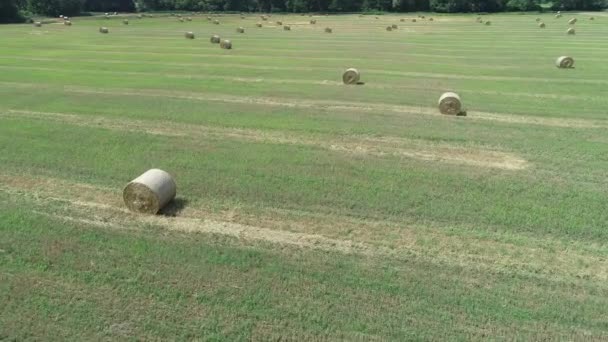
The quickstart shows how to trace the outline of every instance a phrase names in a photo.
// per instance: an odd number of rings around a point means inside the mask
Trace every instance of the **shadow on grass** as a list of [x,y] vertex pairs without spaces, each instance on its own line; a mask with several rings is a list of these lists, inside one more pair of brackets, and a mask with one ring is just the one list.
[[179,215],[182,210],[186,207],[189,201],[183,198],[175,198],[162,209],[160,210],[158,214],[164,216],[171,217],[175,217]]

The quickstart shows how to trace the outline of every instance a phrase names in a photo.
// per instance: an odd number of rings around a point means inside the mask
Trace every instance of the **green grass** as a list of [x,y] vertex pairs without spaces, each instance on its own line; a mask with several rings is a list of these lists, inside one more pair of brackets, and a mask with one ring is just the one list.
[[[184,24],[171,17],[132,19],[127,27],[118,19],[74,18],[72,27],[19,25],[0,26],[0,276],[0,339],[184,339],[247,340],[288,339],[400,340],[557,339],[607,339],[606,299],[608,218],[606,80],[608,49],[602,45],[608,17],[578,14],[577,36],[566,36],[568,14],[559,20],[548,14],[510,15],[487,16],[493,26],[475,24],[475,16],[432,15],[436,21],[400,22],[402,16],[320,16],[316,25],[308,25],[308,17],[273,15],[293,27],[290,33],[276,27],[255,28],[257,17],[222,16],[219,27],[198,16]],[[178,181],[178,217],[147,218],[122,212],[121,190],[128,181],[152,166],[168,170]],[[470,114],[465,118],[445,117],[435,112],[437,98],[446,90],[459,91]],[[338,84],[346,67],[358,67],[366,84],[355,88]],[[245,225],[246,235],[207,229],[209,222]],[[233,41],[234,49],[226,52],[207,40],[214,32]],[[576,59],[576,69],[558,70],[553,61],[563,54]],[[195,31],[196,40],[183,39],[184,31]],[[548,25],[543,31],[536,26],[537,15]],[[96,32],[101,25],[111,28],[108,36]],[[397,22],[398,31],[385,32],[385,26]],[[511,168],[501,166],[515,161],[524,166]],[[236,34],[237,26],[245,26],[246,34]]]

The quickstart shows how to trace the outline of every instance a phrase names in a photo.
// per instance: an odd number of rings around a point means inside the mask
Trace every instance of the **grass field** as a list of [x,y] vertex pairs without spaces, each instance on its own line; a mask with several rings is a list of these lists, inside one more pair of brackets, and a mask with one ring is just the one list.
[[[243,340],[476,340],[485,339],[558,340],[608,340],[608,95],[607,14],[566,14],[558,20],[550,14],[484,16],[492,26],[475,23],[475,16],[433,16],[435,21],[410,22],[417,14],[373,16],[318,16],[315,26],[304,16],[275,15],[257,29],[258,16],[223,15],[218,26],[198,15],[185,24],[167,16],[131,20],[127,27],[120,18],[74,18],[71,28],[60,24],[0,26],[0,313],[0,339],[32,340],[167,339]],[[146,216],[126,212],[121,195],[126,183],[153,166],[170,172],[178,183],[178,197],[162,215]],[[435,102],[444,91],[458,91],[468,111],[467,118],[439,115]],[[365,86],[343,86],[340,77],[348,66],[360,69]],[[214,32],[233,41],[233,50],[223,50],[208,41]],[[556,69],[555,58],[564,55],[575,57],[575,69]],[[565,35],[570,17],[578,17],[576,36]],[[279,19],[293,27],[288,33],[273,23]],[[196,33],[194,41],[183,38],[186,30]],[[548,28],[538,28],[535,18],[540,16]],[[109,35],[97,32],[101,25],[109,27]],[[394,32],[384,30],[390,24],[400,25]]]

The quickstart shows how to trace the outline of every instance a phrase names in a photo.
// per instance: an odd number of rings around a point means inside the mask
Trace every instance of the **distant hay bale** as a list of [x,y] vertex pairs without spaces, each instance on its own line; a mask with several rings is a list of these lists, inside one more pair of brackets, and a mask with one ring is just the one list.
[[541,28],[545,28],[546,26],[547,25],[543,22],[542,22],[537,25]]
[[401,17],[400,22],[405,22],[405,20],[406,19],[402,18]]
[[433,21],[435,20],[431,17],[427,20],[432,21]]
[[184,19],[183,18],[179,18],[178,21],[180,22],[184,22]]
[[174,179],[165,171],[157,169],[150,169],[127,184],[123,191],[123,199],[126,206],[130,211],[146,214],[156,214],[171,201],[175,198],[177,188]]
[[439,99],[438,104],[439,110],[441,114],[450,115],[458,115],[462,113],[462,105],[461,100],[458,94],[451,92],[445,92]]
[[142,13],[141,15],[140,13],[138,16],[138,19],[142,19],[143,17]]
[[392,24],[391,27],[393,29],[398,29],[398,26],[396,24]]
[[215,20],[212,22],[216,25],[219,25],[221,23],[217,20]]
[[281,21],[276,21],[276,23],[278,26],[282,26],[283,24],[283,22]]
[[125,19],[123,21],[124,26],[125,25],[129,25],[129,20]]
[[260,22],[256,23],[256,26],[261,28],[262,27],[262,23],[258,23]]
[[388,32],[392,31],[392,27],[391,26],[387,26],[386,29],[386,31],[390,31]]
[[69,26],[73,25],[72,24],[72,22],[68,20],[66,20],[65,22],[64,20],[64,25]]
[[356,84],[360,81],[360,73],[357,69],[353,68],[348,68],[343,74],[343,83],[347,85],[351,85]]
[[592,21],[596,19],[594,18],[593,16],[588,19]]
[[421,19],[425,19],[425,16],[423,15],[420,16]]
[[232,44],[230,40],[222,40],[220,43],[220,47],[223,49],[232,49]]
[[269,18],[265,15],[262,15],[261,18],[263,21],[267,21],[268,19]]
[[292,28],[288,25],[284,25],[283,28],[285,31],[290,31],[291,29]]
[[556,13],[561,15],[561,11],[556,11],[558,12]]
[[181,18],[183,16],[181,14],[177,14],[177,17]]
[[65,20],[69,20],[70,18],[66,16],[64,16],[63,19]]
[[105,17],[105,19],[110,19],[110,16],[106,14]]
[[208,16],[207,19],[209,21],[213,20],[212,19],[212,18]]
[[560,56],[556,61],[556,66],[559,68],[573,68],[574,64],[574,60],[572,57],[566,56]]
[[188,21],[192,21],[192,18],[191,17],[187,17],[186,20]]
[[99,32],[103,34],[107,34],[109,33],[109,29],[106,27],[100,27],[99,30]]
[[184,35],[186,39],[195,39],[195,34],[193,32],[189,31],[187,33],[186,31]]
[[332,33],[333,32],[332,29],[333,28],[327,27],[325,29],[325,33]]
[[313,19],[314,20],[310,20],[310,24],[316,24],[317,21]]
[[490,26],[491,25],[491,21],[486,21],[485,24],[486,26]]
[[569,20],[568,23],[570,25],[575,25],[577,21],[577,19],[575,18],[573,18]]
[[558,13],[558,14],[555,15],[555,18],[558,19],[562,17],[562,15]]
[[574,28],[570,28],[567,30],[567,34],[570,35],[575,35],[575,33],[576,33]]
[[417,20],[418,19],[414,18],[410,21],[415,22],[417,22]]
[[536,20],[536,22],[540,22],[541,20],[541,18],[537,17]]
[[246,18],[243,14],[242,16],[241,14],[240,19],[246,19]]
[[210,38],[210,42],[214,44],[219,44],[221,39],[219,35],[212,35]]
[[239,27],[236,29],[237,33],[245,33],[245,29],[243,27]]

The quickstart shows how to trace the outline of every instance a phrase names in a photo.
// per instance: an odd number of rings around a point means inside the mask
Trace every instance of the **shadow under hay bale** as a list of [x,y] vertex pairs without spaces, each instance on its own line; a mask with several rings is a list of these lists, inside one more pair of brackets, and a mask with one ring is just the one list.
[[189,202],[189,201],[183,198],[179,197],[178,197],[170,201],[166,206],[159,210],[158,214],[163,216],[172,217],[177,217],[187,206]]

